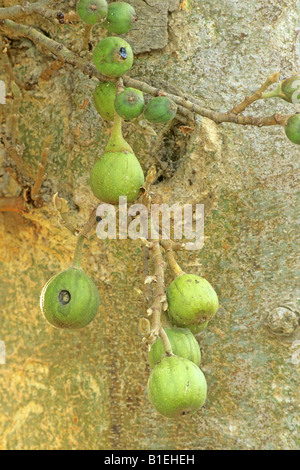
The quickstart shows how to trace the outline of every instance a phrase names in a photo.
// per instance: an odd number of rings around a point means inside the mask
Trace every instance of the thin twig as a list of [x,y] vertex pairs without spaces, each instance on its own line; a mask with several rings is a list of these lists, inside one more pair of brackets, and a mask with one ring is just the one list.
[[[232,123],[240,125],[249,125],[258,127],[278,125],[283,126],[291,115],[283,116],[277,113],[270,116],[244,116],[238,115],[232,112],[224,113],[205,108],[199,100],[195,98],[192,100],[173,94],[164,92],[163,90],[153,87],[141,81],[124,76],[123,81],[125,86],[136,88],[153,96],[158,96],[163,94],[171,99],[178,105],[193,113],[206,117],[218,124],[223,122]],[[66,62],[76,67],[90,77],[95,77],[102,81],[107,81],[107,77],[105,77],[99,73],[95,66],[94,66],[72,52],[62,44],[48,38],[31,26],[22,25],[7,19],[0,22],[0,28],[4,34],[9,35],[26,37],[30,39],[37,45],[39,45],[50,51],[55,55],[62,58]]]
[[[150,258],[149,249],[146,245],[142,247],[143,257],[143,273],[146,279],[149,275],[149,260]],[[145,283],[144,286],[144,296],[145,300],[147,303],[151,301],[153,292],[152,291],[151,284],[149,283]]]
[[255,93],[249,97],[247,97],[239,104],[234,107],[234,108],[229,112],[237,115],[244,111],[244,110],[254,102],[260,99],[262,99],[262,93],[272,85],[278,81],[280,73],[280,71],[273,74],[267,78],[267,79]]
[[69,209],[67,201],[64,199],[59,197],[57,192],[53,197],[53,203],[56,209],[60,214],[62,223],[73,235],[78,236],[79,234],[79,230],[74,226],[69,213]]
[[53,3],[53,0],[41,0],[34,3],[25,2],[21,5],[16,5],[9,7],[4,8],[0,8],[0,20],[11,19],[20,19],[26,16],[36,13],[46,18],[53,18],[57,16],[57,12],[47,8],[46,7],[48,4]]
[[89,45],[91,41],[92,36],[92,32],[94,25],[85,24],[84,28],[83,41],[82,46],[82,50],[89,50]]
[[32,200],[36,200],[38,198],[39,192],[44,181],[46,177],[45,172],[48,156],[51,146],[53,140],[53,136],[49,134],[44,140],[43,146],[41,154],[41,161],[39,164],[36,179],[34,184],[32,188],[31,189],[31,196]]

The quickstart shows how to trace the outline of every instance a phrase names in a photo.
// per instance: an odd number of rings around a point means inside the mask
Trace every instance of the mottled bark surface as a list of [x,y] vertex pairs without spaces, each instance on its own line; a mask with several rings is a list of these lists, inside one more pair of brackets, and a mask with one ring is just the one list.
[[[205,407],[194,416],[170,420],[158,415],[148,401],[146,390],[149,370],[138,324],[146,309],[141,292],[143,285],[141,244],[133,241],[99,241],[95,234],[85,246],[83,268],[98,286],[102,301],[98,316],[87,328],[77,332],[67,332],[54,329],[46,323],[40,312],[39,298],[44,282],[71,262],[76,240],[60,222],[52,203],[52,195],[57,192],[68,201],[77,225],[84,223],[97,203],[89,187],[89,173],[98,155],[103,151],[110,125],[98,116],[92,104],[91,96],[97,82],[68,65],[56,72],[50,80],[41,80],[40,75],[54,59],[50,54],[37,48],[27,39],[17,39],[11,46],[14,73],[21,83],[32,84],[32,89],[22,91],[18,110],[19,144],[26,146],[22,157],[32,176],[36,173],[44,136],[51,134],[54,138],[43,186],[45,205],[24,215],[0,211],[0,338],[6,345],[6,365],[0,365],[0,449],[299,449],[299,306],[298,273],[299,267],[299,148],[287,140],[281,127],[258,128],[216,123],[197,116],[195,131],[184,136],[177,121],[165,135],[156,158],[149,151],[156,139],[126,124],[126,134],[145,172],[154,164],[165,163],[163,176],[154,187],[158,201],[206,204],[205,245],[202,251],[179,254],[181,265],[187,271],[206,276],[219,294],[221,308],[207,330],[198,337],[202,353],[202,369],[208,381],[208,397]],[[271,73],[281,70],[281,80],[299,70],[299,0],[202,1],[178,2],[132,0],[140,17],[137,27],[126,36],[137,54],[130,76],[170,91],[174,89],[200,97],[208,108],[227,111],[254,91]],[[55,25],[36,16],[29,21],[76,52],[80,45],[82,25]],[[8,157],[1,146],[0,165],[0,196],[19,196],[20,189],[7,172]],[[293,113],[296,106],[273,99],[251,105],[251,114]],[[11,94],[11,84],[0,57],[0,79],[7,83],[7,93]],[[1,109],[6,121],[13,111],[9,98]],[[103,36],[103,30],[95,28],[95,40]],[[4,6],[18,3],[5,0]],[[157,125],[158,136],[164,131]]]

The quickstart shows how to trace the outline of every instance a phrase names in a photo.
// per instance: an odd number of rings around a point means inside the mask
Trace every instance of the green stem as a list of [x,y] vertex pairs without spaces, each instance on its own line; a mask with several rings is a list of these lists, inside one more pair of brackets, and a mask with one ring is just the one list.
[[78,238],[74,254],[73,261],[71,266],[78,269],[81,267],[82,253],[83,245],[85,240],[85,236],[83,235],[79,235]]
[[177,262],[175,258],[173,249],[172,248],[172,244],[170,240],[160,240],[160,242],[164,248],[166,253],[167,259],[169,266],[173,273],[175,277],[177,277],[183,274],[184,274],[184,272],[181,268]]
[[264,99],[276,97],[282,97],[281,86],[281,84],[279,84],[277,88],[268,92],[263,92],[261,96],[262,96],[262,99]]
[[131,147],[125,140],[122,133],[122,119],[115,111],[114,118],[114,122],[111,134],[107,145],[105,151],[105,153],[114,152],[127,152],[134,153]]

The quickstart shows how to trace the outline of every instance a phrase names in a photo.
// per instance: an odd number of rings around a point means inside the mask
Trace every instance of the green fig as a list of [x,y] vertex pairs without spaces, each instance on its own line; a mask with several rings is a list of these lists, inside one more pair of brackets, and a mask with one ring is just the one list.
[[105,153],[96,163],[91,174],[91,187],[94,194],[97,198],[103,202],[111,204],[118,204],[120,196],[126,196],[129,203],[137,199],[144,183],[144,175],[140,165],[137,159],[133,153],[116,152],[114,153]]
[[86,23],[90,25],[94,25],[100,20],[106,18],[108,11],[108,5],[106,0],[79,0],[77,7],[77,12],[80,18]]
[[279,83],[275,89],[267,92],[262,92],[262,97],[263,99],[276,97],[284,100],[290,103],[295,103],[295,104],[300,102],[300,75],[295,75],[288,78]]
[[144,110],[144,116],[149,122],[154,123],[163,123],[171,121],[176,115],[177,111],[177,105],[173,101],[168,98],[163,96],[159,96],[151,99],[147,104]]
[[[169,339],[172,349],[173,354],[187,359],[199,366],[201,361],[201,354],[199,345],[197,341],[194,336],[189,329],[179,328],[171,328],[167,329],[164,329]],[[160,361],[164,354],[164,350],[162,342],[159,337],[156,342],[152,345],[150,350],[148,354],[148,361],[152,369],[159,361]]]
[[283,95],[282,98],[286,100],[287,102],[292,103],[300,103],[300,75],[296,75],[282,81],[281,86],[281,91]]
[[122,132],[122,119],[116,112],[112,132],[104,153],[95,164],[92,170],[90,180],[91,188],[95,196],[103,202],[113,204],[118,204],[121,196],[127,196],[127,202],[131,202],[138,198],[142,187],[144,183],[144,174],[139,162],[130,146],[123,137]]
[[111,3],[108,7],[108,11],[106,19],[103,23],[102,26],[106,28],[110,32],[116,34],[124,34],[128,32],[132,28],[134,24],[138,19],[134,9],[131,5],[125,2],[119,2],[115,3]]
[[199,276],[185,273],[176,277],[167,290],[168,310],[168,314],[171,322],[177,326],[182,327],[188,327],[195,325],[200,325],[210,320],[216,313],[218,309],[218,298],[216,293],[213,288],[207,280]]
[[296,144],[300,145],[300,114],[297,114],[293,115],[289,118],[285,127],[285,131],[286,135],[290,141]]
[[115,99],[114,106],[117,113],[125,120],[131,120],[139,116],[143,112],[144,106],[144,100],[143,93],[137,89],[131,88],[127,88],[122,92],[117,95]]
[[130,44],[123,39],[118,37],[108,37],[101,40],[95,47],[93,53],[93,60],[94,64],[100,73],[108,77],[119,77],[123,75],[132,67],[133,61],[133,54]]
[[207,395],[207,383],[204,375],[197,365],[187,359],[176,356],[165,356],[153,369],[148,380],[147,389],[149,399],[155,409],[164,416],[170,418],[175,418],[187,414],[192,414],[196,412],[204,405]]
[[54,327],[64,329],[77,329],[82,328],[89,324],[94,318],[97,313],[100,303],[100,297],[97,288],[91,279],[85,273],[81,268],[70,267],[66,270],[53,277],[47,282],[42,291],[40,300],[40,304],[42,312],[47,321]]
[[197,325],[189,325],[189,330],[193,333],[191,334],[196,335],[200,333],[206,329],[208,325],[209,322],[207,322]]
[[94,91],[93,98],[94,105],[98,113],[105,119],[109,121],[114,121],[114,114],[115,110],[114,107],[114,103],[116,95],[116,87],[115,83],[111,82],[99,82],[96,87]]

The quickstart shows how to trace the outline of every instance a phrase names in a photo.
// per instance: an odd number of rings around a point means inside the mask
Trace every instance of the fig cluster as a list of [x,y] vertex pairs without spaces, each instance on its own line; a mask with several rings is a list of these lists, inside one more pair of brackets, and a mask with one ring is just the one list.
[[199,345],[194,335],[202,331],[207,327],[208,323],[215,315],[219,307],[217,294],[207,280],[199,276],[183,273],[176,277],[167,290],[168,310],[168,317],[174,327],[165,329],[171,346],[173,355],[169,356],[165,354],[162,342],[160,338],[152,345],[148,355],[148,361],[152,370],[147,385],[148,396],[155,409],[161,414],[169,418],[174,418],[182,415],[195,413],[205,404],[207,393],[207,383],[204,375],[199,367],[201,362],[201,354]]
[[[124,2],[116,2],[107,4],[106,0],[78,0],[77,9],[79,17],[87,24],[92,26],[98,23],[111,34],[97,43],[93,52],[93,62],[98,71],[106,78],[96,85],[93,95],[93,102],[96,110],[103,119],[113,122],[110,136],[104,150],[98,157],[91,171],[90,184],[93,193],[102,203],[119,204],[120,197],[126,196],[128,202],[133,202],[140,196],[144,183],[144,174],[138,159],[129,143],[124,138],[122,128],[124,121],[134,121],[143,118],[154,124],[168,123],[175,118],[178,105],[167,96],[158,96],[145,100],[143,92],[134,88],[124,86],[120,78],[130,70],[133,64],[133,52],[129,42],[112,34],[126,34],[138,19],[132,6]],[[167,290],[168,316],[172,327],[165,330],[172,348],[172,355],[166,355],[161,339],[157,340],[152,346],[148,356],[151,372],[147,387],[149,399],[159,413],[169,418],[197,412],[204,404],[207,396],[207,385],[205,377],[200,368],[201,360],[201,351],[195,335],[206,328],[218,309],[218,298],[213,288],[205,279],[195,275],[183,273],[176,277]],[[79,329],[88,325],[95,317],[100,305],[100,297],[96,286],[78,264],[74,264],[66,270],[52,277],[43,288],[40,299],[41,310],[46,320],[54,327],[64,329]]]
[[[94,195],[103,202],[118,205],[120,197],[126,197],[128,202],[133,202],[140,196],[144,182],[144,174],[139,162],[133,150],[123,137],[122,128],[123,121],[131,121],[138,120],[143,117],[151,123],[164,123],[172,120],[176,116],[177,105],[166,96],[151,98],[146,105],[143,92],[135,88],[116,85],[116,81],[130,70],[133,64],[133,54],[131,46],[125,39],[115,36],[108,36],[98,42],[93,51],[93,61],[96,68],[103,76],[107,77],[107,81],[99,81],[95,88],[93,96],[93,102],[96,110],[103,119],[113,122],[112,132],[103,154],[99,156],[91,172],[90,183]],[[124,2],[117,2],[109,5],[106,19],[102,24],[111,32],[118,33],[125,32],[125,24],[127,29],[132,23],[132,18],[136,18],[133,8]]]
[[138,18],[133,7],[129,4],[125,2],[120,2],[108,4],[106,0],[80,0],[77,4],[77,12],[81,20],[85,23],[90,25],[94,25],[101,22],[101,26],[111,33],[120,34],[124,34],[131,30]]

